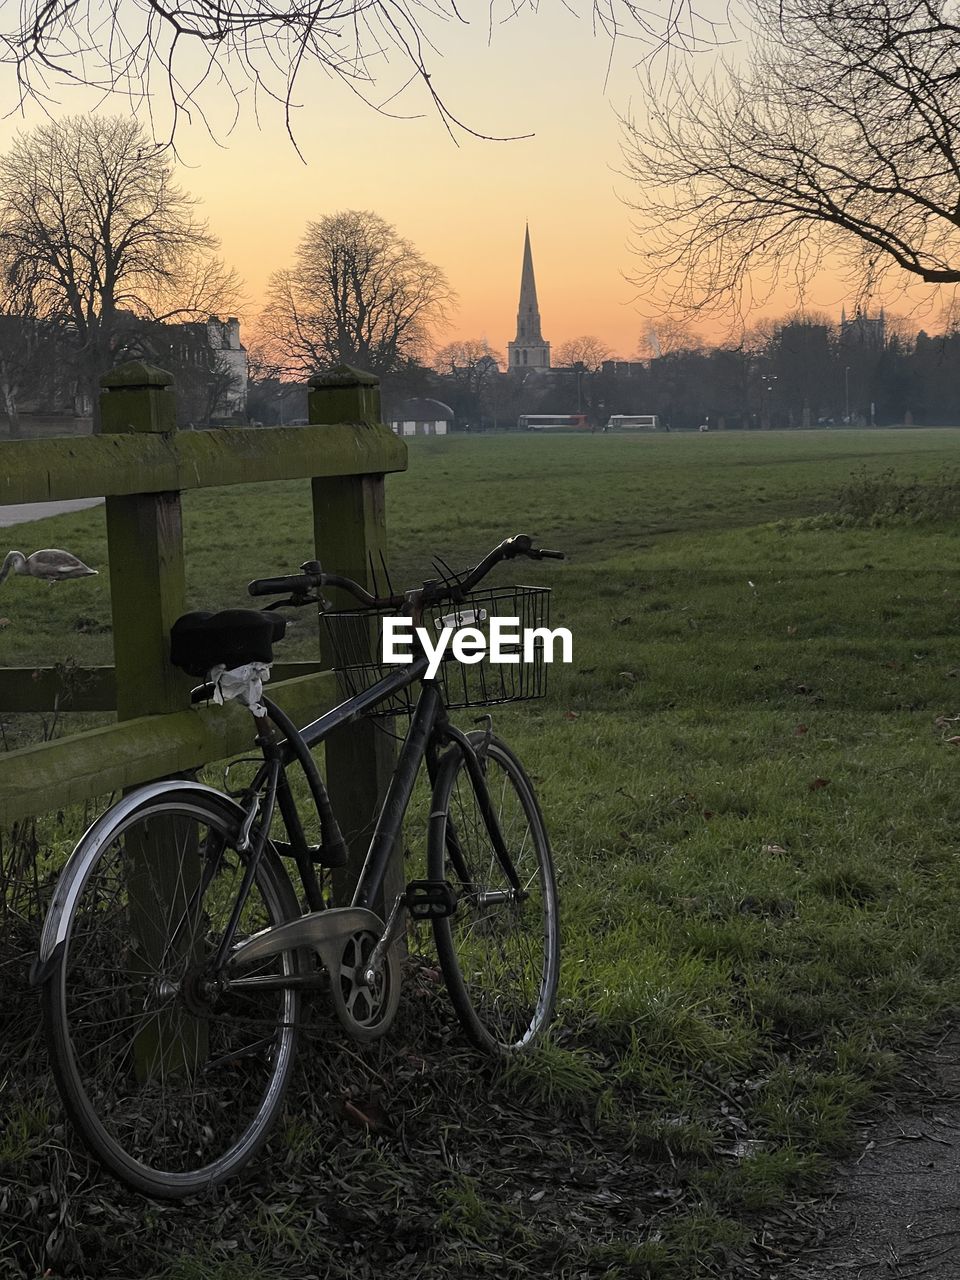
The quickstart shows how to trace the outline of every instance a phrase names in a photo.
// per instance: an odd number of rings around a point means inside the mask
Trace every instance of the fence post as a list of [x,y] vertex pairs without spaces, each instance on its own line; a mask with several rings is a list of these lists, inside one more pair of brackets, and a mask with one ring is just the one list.
[[[169,629],[185,608],[185,577],[180,493],[173,491],[106,497],[106,509],[118,720],[181,710],[189,706],[189,682],[169,662]],[[184,911],[200,875],[199,849],[192,864],[187,862],[186,833],[168,820],[165,826],[126,840],[127,882],[131,923],[143,954],[130,956],[131,972],[143,972],[143,982],[163,964],[167,939],[164,922],[179,904]],[[122,364],[101,378],[101,433],[169,433],[176,430],[173,379],[168,372],[137,362]],[[200,1020],[174,1006],[146,1024],[136,1037],[134,1056],[136,1070],[141,1079],[169,1070],[193,1070],[206,1053],[206,1028]]]
[[[326,776],[333,803],[349,846],[349,865],[333,876],[337,902],[348,902],[363,864],[379,808],[394,768],[396,753],[394,740],[368,717],[331,733],[326,745]],[[348,575],[373,591],[371,563],[379,570],[386,548],[384,473],[341,477],[315,477],[312,481],[316,555],[325,568]],[[359,430],[372,428],[380,422],[379,378],[344,365],[335,370],[310,379],[309,420],[311,424],[356,423]],[[384,917],[405,885],[401,850],[398,845],[386,878],[381,901],[369,905]],[[355,604],[350,596],[335,601],[344,608]],[[323,660],[332,661],[332,655],[324,649]]]
[[[175,711],[189,707],[189,682],[169,662],[169,628],[184,610],[185,578],[180,493],[175,491],[107,497],[106,512],[115,659],[118,719]],[[168,372],[137,362],[122,364],[101,378],[101,429],[102,433],[130,432],[167,433],[176,431],[173,379]]]

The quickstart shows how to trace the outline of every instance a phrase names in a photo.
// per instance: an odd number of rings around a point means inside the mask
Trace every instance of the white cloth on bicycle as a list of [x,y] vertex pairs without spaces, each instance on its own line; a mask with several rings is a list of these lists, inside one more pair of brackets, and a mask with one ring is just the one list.
[[213,700],[217,705],[222,705],[226,701],[236,699],[242,701],[257,717],[266,714],[266,710],[261,701],[263,683],[270,679],[270,665],[260,662],[254,662],[228,671],[221,663],[209,672],[209,678],[214,685]]

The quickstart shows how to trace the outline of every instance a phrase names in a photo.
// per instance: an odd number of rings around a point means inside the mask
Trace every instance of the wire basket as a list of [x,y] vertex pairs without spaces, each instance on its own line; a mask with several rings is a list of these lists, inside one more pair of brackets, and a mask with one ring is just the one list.
[[[474,591],[458,604],[447,603],[424,611],[423,624],[436,642],[444,628],[474,627],[486,638],[487,648],[478,662],[458,662],[448,643],[436,678],[441,682],[448,709],[490,706],[542,697],[546,691],[547,667],[544,637],[532,635],[535,629],[550,627],[550,588],[519,586]],[[383,618],[399,614],[370,610],[352,610],[321,613],[340,687],[345,697],[355,696],[400,668],[383,662]],[[520,642],[515,646],[502,645],[505,652],[515,653],[517,662],[493,663],[489,657],[490,623],[493,618],[511,619],[510,634],[519,632]],[[410,685],[376,706],[368,714],[386,717],[412,713],[420,689]]]

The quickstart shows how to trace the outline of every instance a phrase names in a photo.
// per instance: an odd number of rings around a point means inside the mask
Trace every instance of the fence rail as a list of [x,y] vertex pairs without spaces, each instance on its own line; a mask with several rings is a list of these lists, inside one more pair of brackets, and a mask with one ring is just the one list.
[[[171,375],[143,364],[124,364],[102,379],[101,435],[0,443],[0,504],[105,496],[115,666],[65,671],[57,667],[0,668],[0,713],[51,710],[69,685],[68,710],[117,710],[117,723],[0,755],[0,824],[33,816],[169,774],[191,770],[246,749],[252,739],[249,715],[236,707],[189,707],[190,680],[169,663],[169,628],[185,608],[185,580],[180,495],[183,490],[299,478],[311,480],[316,554],[327,564],[371,587],[369,566],[386,550],[384,476],[406,468],[406,445],[380,423],[379,380],[347,366],[310,380],[309,426],[178,432]],[[390,744],[368,723],[338,730],[326,767],[331,795],[351,844],[350,878],[365,851],[375,809],[393,768]],[[319,649],[317,662],[275,664],[270,694],[294,719],[318,716],[337,701],[335,682]]]
[[[0,811],[5,822],[12,822],[107,794],[138,783],[195,769],[249,749],[252,739],[250,714],[236,705],[200,707],[168,714],[140,717],[0,755]],[[270,686],[270,697],[295,719],[312,719],[339,701],[333,676],[328,672],[295,677]]]
[[404,468],[403,444],[394,434],[369,423],[360,422],[297,427],[231,428],[149,435],[125,434],[3,442],[0,505],[190,489],[264,481],[293,479],[321,475],[330,477],[380,473]]

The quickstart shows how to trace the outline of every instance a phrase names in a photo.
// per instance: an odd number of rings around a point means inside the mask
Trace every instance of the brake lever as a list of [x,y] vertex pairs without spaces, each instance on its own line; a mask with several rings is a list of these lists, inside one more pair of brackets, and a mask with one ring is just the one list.
[[288,598],[275,601],[265,606],[263,611],[270,611],[286,607],[297,608],[312,604],[318,604],[324,607],[329,604],[321,597],[299,593]]

